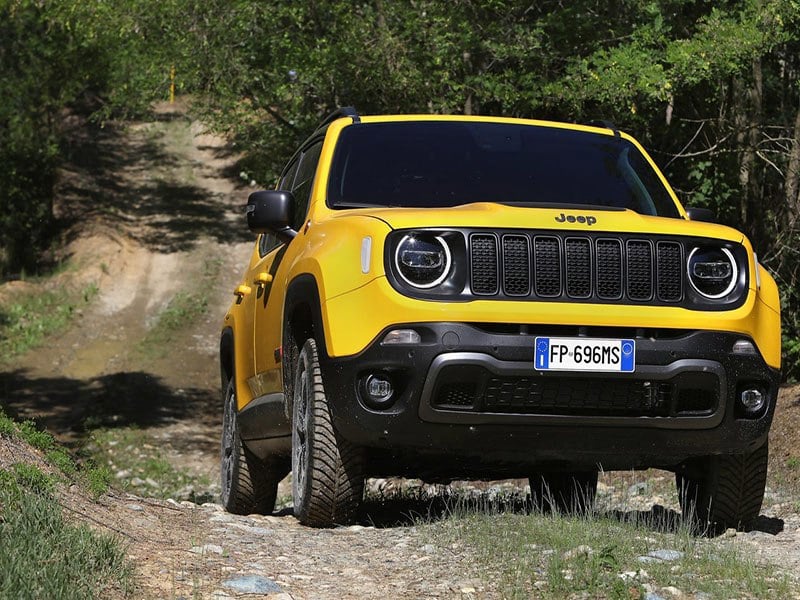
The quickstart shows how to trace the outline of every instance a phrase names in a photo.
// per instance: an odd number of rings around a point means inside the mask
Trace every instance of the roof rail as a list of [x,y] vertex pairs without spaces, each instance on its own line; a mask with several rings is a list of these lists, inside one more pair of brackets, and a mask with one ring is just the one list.
[[351,117],[354,123],[360,123],[360,117],[356,109],[350,105],[346,107],[340,107],[331,113],[318,125],[317,129],[320,129],[326,126],[338,118],[347,117]]
[[614,123],[608,120],[592,120],[587,123],[587,125],[591,126],[604,128],[612,130],[612,131],[617,138],[621,137],[618,129]]

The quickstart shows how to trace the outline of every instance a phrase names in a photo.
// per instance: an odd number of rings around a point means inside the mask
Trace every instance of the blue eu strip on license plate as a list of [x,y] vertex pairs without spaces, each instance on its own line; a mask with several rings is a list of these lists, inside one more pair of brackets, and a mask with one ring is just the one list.
[[535,342],[534,366],[536,370],[545,371],[577,371],[600,372],[635,372],[635,341],[628,339],[563,338],[536,337]]

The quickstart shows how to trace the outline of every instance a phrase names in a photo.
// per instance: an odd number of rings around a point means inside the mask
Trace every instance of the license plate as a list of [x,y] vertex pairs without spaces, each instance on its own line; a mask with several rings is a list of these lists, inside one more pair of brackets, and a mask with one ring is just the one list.
[[633,372],[635,368],[635,340],[625,339],[558,338],[538,337],[535,340],[535,354],[534,365],[536,370],[545,371],[552,370],[565,371],[616,372]]

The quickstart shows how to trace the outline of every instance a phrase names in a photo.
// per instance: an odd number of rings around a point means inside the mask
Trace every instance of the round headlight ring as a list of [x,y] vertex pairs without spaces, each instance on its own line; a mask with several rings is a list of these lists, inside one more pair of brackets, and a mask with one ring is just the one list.
[[[430,289],[440,284],[446,279],[450,272],[452,264],[452,259],[449,246],[441,236],[437,235],[430,237],[423,234],[407,234],[401,239],[396,248],[394,260],[397,273],[404,282],[413,287],[419,289]],[[408,243],[413,243],[418,241],[433,245],[433,243],[440,247],[443,255],[443,261],[441,271],[434,280],[421,283],[410,278],[404,271],[404,266],[401,262],[400,256],[404,249],[404,245]]]
[[[687,262],[687,272],[689,283],[696,292],[705,298],[710,299],[719,299],[724,297],[731,293],[737,284],[738,278],[738,265],[732,253],[728,249],[723,247],[713,248],[707,248],[695,247],[690,253]],[[695,278],[693,274],[693,260],[697,252],[707,252],[710,251],[719,251],[725,255],[731,266],[731,272],[730,281],[722,293],[710,294],[701,290],[695,282]]]

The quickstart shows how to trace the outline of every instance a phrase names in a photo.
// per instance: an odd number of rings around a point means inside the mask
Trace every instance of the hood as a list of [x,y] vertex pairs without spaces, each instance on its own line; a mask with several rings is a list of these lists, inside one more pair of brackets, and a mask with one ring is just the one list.
[[587,232],[642,233],[681,236],[711,237],[742,243],[743,237],[741,233],[726,226],[711,223],[681,219],[643,215],[629,210],[609,210],[588,206],[560,207],[537,207],[508,205],[497,203],[474,203],[455,207],[441,208],[375,208],[338,211],[337,217],[345,218],[351,215],[369,216],[382,220],[393,229],[441,228],[477,228],[543,230],[580,233]]

